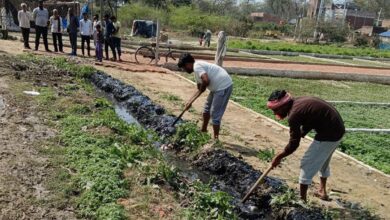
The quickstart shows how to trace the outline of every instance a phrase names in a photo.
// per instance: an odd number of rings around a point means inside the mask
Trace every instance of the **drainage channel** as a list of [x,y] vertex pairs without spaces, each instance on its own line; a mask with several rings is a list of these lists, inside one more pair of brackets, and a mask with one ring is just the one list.
[[[229,193],[233,198],[232,204],[235,208],[234,211],[240,219],[325,219],[320,209],[310,209],[297,205],[293,205],[276,208],[272,208],[270,204],[271,194],[280,194],[286,185],[278,179],[267,177],[264,184],[261,185],[250,199],[243,205],[240,201],[242,197],[249,189],[261,174],[261,172],[257,171],[251,166],[224,150],[218,149],[213,149],[198,154],[194,159],[188,160],[178,157],[174,151],[163,151],[164,156],[168,163],[180,169],[179,174],[191,181],[198,179],[207,184],[212,178],[212,189],[219,190]],[[91,81],[97,88],[100,95],[105,97],[113,103],[117,115],[123,120],[129,123],[136,124],[144,128],[154,130],[160,137],[162,142],[175,133],[175,129],[172,124],[176,117],[171,115],[167,115],[162,107],[154,104],[149,98],[141,93],[132,86],[124,83],[102,72],[98,72],[91,75]],[[156,143],[155,147],[161,147],[161,143]],[[186,122],[180,120],[178,124]]]

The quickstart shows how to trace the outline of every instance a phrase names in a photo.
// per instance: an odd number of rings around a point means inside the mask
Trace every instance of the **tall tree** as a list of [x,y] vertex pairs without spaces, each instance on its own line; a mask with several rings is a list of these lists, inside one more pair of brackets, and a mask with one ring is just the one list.
[[[353,4],[354,3],[364,10],[379,13],[380,10],[381,12],[381,18],[390,18],[390,4],[389,0],[353,0]],[[382,8],[382,12],[381,10]]]

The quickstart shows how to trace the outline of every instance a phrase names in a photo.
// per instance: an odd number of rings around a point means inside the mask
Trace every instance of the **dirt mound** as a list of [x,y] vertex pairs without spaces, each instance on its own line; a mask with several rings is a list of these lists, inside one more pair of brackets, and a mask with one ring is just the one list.
[[54,65],[47,62],[43,60],[34,60],[34,62],[29,61],[25,60],[18,60],[9,56],[5,55],[0,55],[0,69],[3,75],[13,75],[16,79],[20,80],[20,79],[32,81],[36,86],[46,86],[50,85],[57,86],[59,82],[70,82],[74,79],[70,76],[75,76],[69,71],[64,70],[58,68]]

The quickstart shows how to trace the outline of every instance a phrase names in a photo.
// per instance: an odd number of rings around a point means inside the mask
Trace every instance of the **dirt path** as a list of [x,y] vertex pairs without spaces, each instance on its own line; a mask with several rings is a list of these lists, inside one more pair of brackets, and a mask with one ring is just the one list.
[[[257,169],[265,170],[268,164],[260,161],[255,157],[259,149],[273,148],[277,150],[281,150],[287,142],[289,136],[288,131],[279,126],[269,122],[260,115],[246,109],[230,103],[224,118],[221,139],[223,141],[225,148],[240,156]],[[332,176],[329,182],[329,189],[340,192],[333,196],[333,202],[321,202],[324,206],[339,207],[334,200],[339,197],[354,203],[360,203],[366,208],[372,210],[384,218],[390,219],[390,214],[388,211],[390,204],[389,196],[390,192],[390,178],[376,173],[369,170],[351,160],[335,155],[332,161]],[[98,67],[115,77],[131,84],[173,113],[177,115],[182,111],[180,104],[187,100],[195,90],[195,86],[186,80],[174,74],[169,74],[145,72],[134,72],[126,71],[127,66],[130,70],[134,64],[123,63],[119,65],[122,70],[114,68]],[[297,186],[299,167],[299,161],[311,141],[303,140],[302,145],[295,154],[288,158],[282,168],[272,171],[271,175],[285,180],[290,186],[295,187]],[[185,114],[184,118],[200,120],[200,115],[206,95],[204,95],[193,105],[195,112]],[[177,96],[184,101],[170,101],[163,98],[163,94],[169,94]],[[15,51],[15,45],[12,49],[0,42],[0,50]],[[149,67],[158,72],[162,68],[155,68]],[[317,177],[315,180],[315,186],[319,186]],[[312,188],[310,192],[315,191]]]
[[[326,65],[306,64],[290,63],[292,62],[278,63],[270,62],[266,60],[260,60],[256,62],[247,61],[224,61],[224,66],[229,67],[237,67],[254,68],[272,70],[278,70],[301,71],[333,73],[357,74],[372,75],[390,76],[390,69],[377,68],[373,67],[362,67],[344,66]],[[122,57],[124,61],[125,60],[129,63],[135,64],[134,54],[124,53]],[[68,42],[68,38],[64,37],[65,41]],[[22,48],[20,43],[17,42],[19,47]],[[214,62],[214,60],[209,60],[209,62]],[[70,52],[67,48],[65,51]],[[42,49],[43,49],[43,45],[40,45]],[[81,50],[79,50],[79,54],[81,54]],[[94,50],[93,52],[90,54],[94,54]],[[54,46],[50,46],[51,48]],[[33,45],[33,43],[30,44]]]
[[[43,148],[39,145],[46,140],[55,136],[55,131],[48,127],[42,119],[36,104],[31,96],[20,94],[13,94],[14,88],[17,84],[14,77],[2,75],[9,73],[4,66],[0,66],[0,80],[0,174],[0,219],[4,220],[8,219],[12,220],[17,219],[75,219],[75,215],[71,209],[59,209],[50,201],[53,199],[51,193],[46,187],[47,181],[53,175],[54,171],[49,159],[39,151]],[[16,96],[22,96],[22,99],[15,99]],[[5,64],[0,61],[0,65]]]

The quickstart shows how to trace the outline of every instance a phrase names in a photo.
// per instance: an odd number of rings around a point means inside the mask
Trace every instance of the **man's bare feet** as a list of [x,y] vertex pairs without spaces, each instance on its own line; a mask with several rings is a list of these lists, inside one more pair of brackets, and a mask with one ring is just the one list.
[[322,200],[327,201],[331,201],[331,200],[328,195],[322,192],[321,191],[321,190],[314,192],[314,196]]

